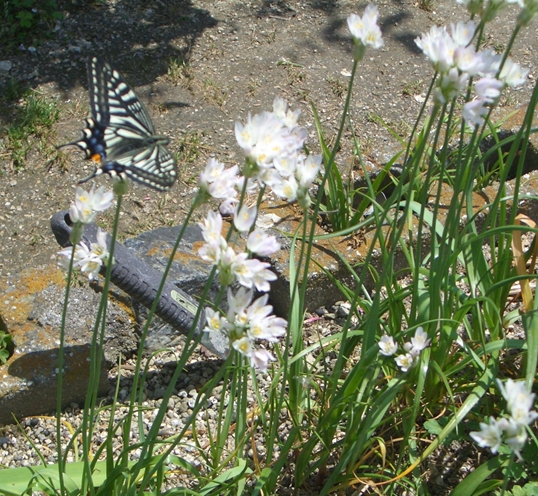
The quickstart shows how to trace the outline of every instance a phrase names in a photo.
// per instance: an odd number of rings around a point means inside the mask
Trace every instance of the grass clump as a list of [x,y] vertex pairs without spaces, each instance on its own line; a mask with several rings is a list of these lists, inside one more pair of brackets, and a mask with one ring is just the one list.
[[12,168],[16,170],[25,166],[26,156],[30,149],[35,145],[45,150],[54,150],[49,143],[53,130],[53,126],[59,119],[59,110],[56,102],[34,91],[27,91],[17,102],[15,108],[15,116],[12,123],[5,128],[3,144],[4,151],[11,158]]

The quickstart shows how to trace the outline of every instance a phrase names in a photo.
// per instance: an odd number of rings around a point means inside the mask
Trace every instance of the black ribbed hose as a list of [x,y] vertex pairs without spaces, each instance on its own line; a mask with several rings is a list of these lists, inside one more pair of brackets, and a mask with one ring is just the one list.
[[[117,286],[147,308],[151,308],[156,297],[157,291],[162,279],[162,274],[142,260],[116,240],[114,252],[114,263],[111,269],[111,281]],[[198,303],[189,295],[173,284],[165,282],[161,294],[155,313],[164,321],[184,335],[188,335],[193,324],[198,307]],[[217,356],[224,358],[228,355],[229,350],[227,337],[223,334],[202,332],[205,325],[205,312],[202,311],[195,330],[194,335],[202,334],[202,344]],[[51,228],[60,246],[65,247],[71,246],[69,239],[72,228],[68,211],[59,211],[51,219]],[[97,243],[98,227],[93,223],[85,225],[82,240],[89,248],[92,243]],[[110,247],[111,236],[106,232],[106,245]],[[106,267],[102,265],[101,274],[105,275]]]

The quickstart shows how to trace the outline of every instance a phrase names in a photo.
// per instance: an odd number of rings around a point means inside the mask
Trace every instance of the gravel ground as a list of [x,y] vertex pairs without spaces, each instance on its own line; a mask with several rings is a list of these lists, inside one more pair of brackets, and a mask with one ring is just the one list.
[[[24,419],[19,426],[0,427],[0,467],[10,468],[39,465],[41,461],[38,451],[47,464],[57,463],[56,420],[54,416],[37,416]],[[159,431],[160,438],[165,439],[178,433],[188,424],[202,388],[222,368],[223,361],[213,357],[206,351],[199,349],[190,357],[174,388],[174,392],[167,405],[167,411]],[[182,337],[175,348],[163,352],[151,359],[144,387],[144,397],[140,407],[145,433],[151,428],[164,394],[176,369],[177,359],[183,348]],[[215,387],[196,417],[196,443],[188,432],[173,452],[203,472],[207,467],[199,450],[206,450],[210,445],[209,433],[217,431],[219,423],[219,406],[223,393],[222,383]],[[323,337],[327,337],[339,330],[349,310],[349,303],[339,301],[330,311],[321,308],[317,314],[307,315],[305,322],[305,335],[306,345],[313,344]],[[115,416],[116,422],[124,419],[129,410],[128,403],[131,392],[136,358],[131,358],[121,365],[121,369],[115,368],[109,373],[110,389],[108,396],[99,399],[97,403],[103,406],[112,405],[119,372],[119,390]],[[82,425],[81,405],[73,404],[62,413],[62,449],[66,447],[72,437],[71,433]],[[105,406],[98,415],[94,430],[93,453],[105,441],[110,417],[110,410]],[[189,473],[171,467],[165,487],[193,487],[197,482]],[[263,459],[266,450],[259,433],[255,438],[255,447],[246,451],[249,458]],[[267,374],[257,373],[257,380],[261,398],[267,398],[272,378]],[[293,425],[284,410],[278,432],[281,439],[286,439]],[[113,439],[114,455],[119,455],[123,447],[121,427]],[[250,413],[258,410],[257,402],[250,383],[248,401]],[[129,440],[134,444],[139,441],[138,422],[134,420]],[[328,366],[336,357],[329,352],[319,367]],[[131,451],[130,460],[138,460],[141,449]],[[293,494],[292,489],[283,487],[279,494]],[[72,450],[67,458],[68,462],[76,461]],[[233,450],[233,435],[229,440],[229,449]],[[224,391],[225,403],[229,401],[228,391]],[[308,491],[300,494],[315,494]],[[26,436],[31,440],[34,446],[29,443]],[[280,454],[277,448],[275,458]]]

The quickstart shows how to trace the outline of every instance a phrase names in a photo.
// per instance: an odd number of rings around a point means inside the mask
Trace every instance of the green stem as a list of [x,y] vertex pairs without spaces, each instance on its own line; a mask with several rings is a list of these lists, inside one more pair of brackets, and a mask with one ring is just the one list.
[[90,366],[88,388],[83,415],[82,430],[84,461],[84,474],[82,486],[83,492],[95,493],[95,488],[92,482],[92,465],[90,461],[94,424],[94,420],[96,416],[96,406],[100,380],[103,351],[103,347],[110,280],[113,262],[113,258],[118,229],[122,200],[122,195],[117,195],[115,214],[109,249],[109,255],[100,302],[93,331],[92,340],[92,345],[90,351]]
[[63,376],[64,356],[65,327],[66,325],[68,304],[73,271],[74,257],[76,247],[73,243],[68,269],[62,314],[59,339],[58,364],[57,395],[56,418],[56,435],[57,447],[58,467],[61,495],[65,494],[64,480],[65,462],[62,454],[61,417],[63,404],[62,401]]

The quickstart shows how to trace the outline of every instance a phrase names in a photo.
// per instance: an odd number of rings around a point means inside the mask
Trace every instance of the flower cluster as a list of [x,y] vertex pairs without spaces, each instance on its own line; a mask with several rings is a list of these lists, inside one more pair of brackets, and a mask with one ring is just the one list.
[[97,235],[97,242],[88,244],[81,241],[83,226],[94,221],[97,213],[106,210],[112,205],[113,195],[112,191],[106,191],[103,187],[95,188],[88,192],[77,186],[75,197],[75,201],[69,210],[69,216],[73,226],[71,237],[71,241],[75,247],[74,253],[71,247],[65,248],[57,253],[62,257],[59,262],[60,266],[67,269],[72,255],[73,255],[73,267],[78,268],[87,275],[90,280],[96,278],[99,273],[102,266],[107,264],[109,259],[109,254],[106,242],[106,233],[99,231]]
[[197,199],[198,205],[212,197],[221,201],[219,209],[222,214],[232,214],[238,202],[238,191],[242,190],[246,183],[246,193],[253,193],[258,186],[270,187],[276,195],[290,202],[297,201],[304,210],[312,203],[308,192],[319,173],[321,166],[321,155],[305,155],[302,151],[308,134],[306,130],[297,124],[300,110],[290,111],[282,98],[275,98],[272,111],[248,116],[246,124],[236,122],[235,131],[237,142],[245,153],[247,160],[240,177],[238,166],[227,168],[217,160],[212,157],[199,178],[198,184],[200,189]]
[[[267,304],[267,295],[263,296],[252,303],[253,291],[267,292],[277,276],[269,269],[271,265],[252,256],[266,257],[281,249],[275,237],[267,234],[264,230],[255,227],[258,209],[238,199],[240,190],[243,198],[259,189],[270,188],[276,195],[288,201],[296,201],[305,210],[311,205],[311,199],[308,191],[319,174],[321,166],[321,155],[306,155],[303,151],[308,132],[298,124],[299,110],[291,111],[283,99],[275,98],[272,111],[249,116],[245,124],[237,122],[235,126],[236,140],[246,155],[245,166],[241,169],[236,166],[227,168],[215,159],[210,159],[205,169],[199,177],[199,192],[194,203],[199,204],[212,197],[221,201],[218,212],[211,211],[200,224],[205,244],[198,251],[202,259],[216,266],[220,284],[227,287],[237,282],[242,287],[235,296],[228,288],[229,309],[225,317],[208,308],[206,332],[218,329],[226,330],[233,348],[249,358],[252,365],[264,370],[273,357],[267,350],[254,348],[256,340],[262,339],[272,342],[284,333],[286,321],[270,315],[273,308]],[[235,231],[246,235],[246,251],[237,251],[237,245],[232,246],[222,234],[223,221],[222,214],[233,214]]]
[[[319,174],[321,163],[321,156],[305,155],[302,151],[308,134],[305,128],[298,126],[297,122],[300,114],[299,110],[293,111],[289,110],[285,101],[280,98],[275,98],[273,105],[273,112],[264,112],[253,116],[249,114],[246,125],[237,121],[235,128],[235,133],[238,144],[244,151],[247,158],[246,165],[243,171],[245,178],[250,179],[254,178],[263,186],[269,186],[277,196],[291,202],[296,200],[303,209],[310,207],[311,201],[308,191]],[[253,188],[252,182],[248,190]]]
[[474,36],[476,27],[472,20],[466,23],[460,22],[451,25],[450,33],[445,27],[432,27],[429,32],[414,40],[417,45],[430,60],[434,68],[439,74],[438,84],[434,91],[434,100],[437,105],[442,105],[458,96],[466,86],[470,78],[482,77],[474,82],[476,98],[466,103],[463,109],[463,119],[472,127],[483,124],[489,106],[493,106],[498,103],[502,90],[507,86],[514,87],[523,84],[529,71],[523,69],[509,58],[505,62],[501,69],[502,56],[495,54],[492,49],[478,51],[470,44]]
[[[96,279],[102,266],[107,264],[109,259],[109,254],[106,242],[106,232],[99,230],[97,236],[97,243],[90,243],[90,246],[81,241],[75,247],[75,251],[73,257],[73,267],[78,268],[87,275],[90,280]],[[69,261],[73,251],[72,247],[62,249],[59,253],[63,258],[60,259],[60,266],[67,269],[69,265]]]
[[[259,291],[265,292],[270,290],[270,282],[276,279],[276,275],[269,270],[270,264],[254,258],[249,258],[249,254],[244,252],[237,253],[234,249],[226,240],[222,234],[222,217],[219,213],[210,211],[204,221],[199,223],[205,243],[199,250],[199,254],[203,260],[210,262],[217,267],[220,283],[224,286],[228,286],[237,281],[241,285],[247,288],[255,288]],[[251,253],[255,253],[261,256],[267,256],[278,251],[280,247],[274,236],[267,235],[264,231],[254,230],[247,238],[247,248]],[[245,213],[245,207],[235,214],[234,225],[244,227],[249,223],[244,217],[250,215],[253,223],[252,213]]]
[[355,43],[354,60],[357,61],[362,60],[367,46],[371,46],[375,49],[382,47],[384,43],[382,37],[381,30],[377,24],[378,14],[378,8],[370,3],[366,8],[363,16],[361,17],[355,14],[351,14],[347,19],[348,27],[351,33]]
[[225,330],[230,338],[233,348],[250,359],[251,365],[266,372],[268,362],[275,360],[267,350],[254,348],[255,341],[261,339],[271,342],[275,342],[286,333],[287,322],[283,319],[272,315],[272,305],[267,305],[268,295],[263,295],[252,302],[254,291],[240,288],[235,295],[228,288],[228,302],[229,306],[227,314],[223,316],[210,308],[206,309],[207,323],[206,331]]
[[238,190],[241,185],[241,181],[238,175],[239,168],[235,166],[226,169],[224,165],[214,158],[210,158],[204,170],[200,175],[198,180],[199,192],[197,202],[201,204],[205,202],[210,198],[214,198],[221,201],[219,209],[223,214],[232,214],[237,203]]
[[98,212],[106,211],[112,204],[113,194],[111,191],[106,191],[104,187],[100,187],[96,190],[92,186],[92,190],[88,192],[79,187],[77,187],[75,195],[75,201],[69,209],[69,214],[72,224],[88,224],[94,221]]
[[[251,253],[266,257],[280,249],[275,237],[260,229],[254,229],[248,235],[246,244],[247,252],[236,252],[222,234],[222,217],[220,213],[211,211],[200,225],[205,243],[198,251],[201,258],[212,263],[217,269],[220,283],[225,287],[237,282],[242,286],[235,295],[228,287],[228,301],[229,307],[225,317],[210,308],[206,309],[207,324],[203,331],[209,332],[217,330],[226,331],[233,348],[250,359],[250,364],[265,372],[269,361],[275,360],[267,350],[255,347],[255,341],[262,339],[272,342],[285,333],[286,320],[271,316],[272,306],[267,305],[268,294],[259,298],[251,304],[254,291],[268,292],[270,288],[270,282],[276,280],[276,275],[269,269],[270,264],[251,257]],[[249,231],[253,227],[257,213],[257,208],[244,206],[235,210],[234,225],[239,232]]]
[[[405,352],[395,357],[395,361],[398,366],[403,372],[407,372],[413,365],[419,356],[421,351],[430,345],[431,341],[422,327],[417,327],[414,337],[411,338],[409,342],[404,343],[403,348]],[[392,337],[385,334],[379,340],[378,345],[380,349],[380,353],[385,356],[393,356],[398,350],[398,346]]]
[[500,380],[496,380],[502,395],[507,403],[507,409],[508,415],[503,417],[498,418],[490,417],[489,423],[480,423],[480,431],[474,431],[469,434],[475,442],[481,447],[485,447],[490,448],[493,455],[497,453],[503,442],[516,454],[520,457],[520,451],[524,445],[527,439],[527,426],[531,424],[534,420],[538,418],[538,413],[532,409],[534,405],[535,394],[528,391],[525,385],[524,381],[514,381],[509,378],[504,386]]

